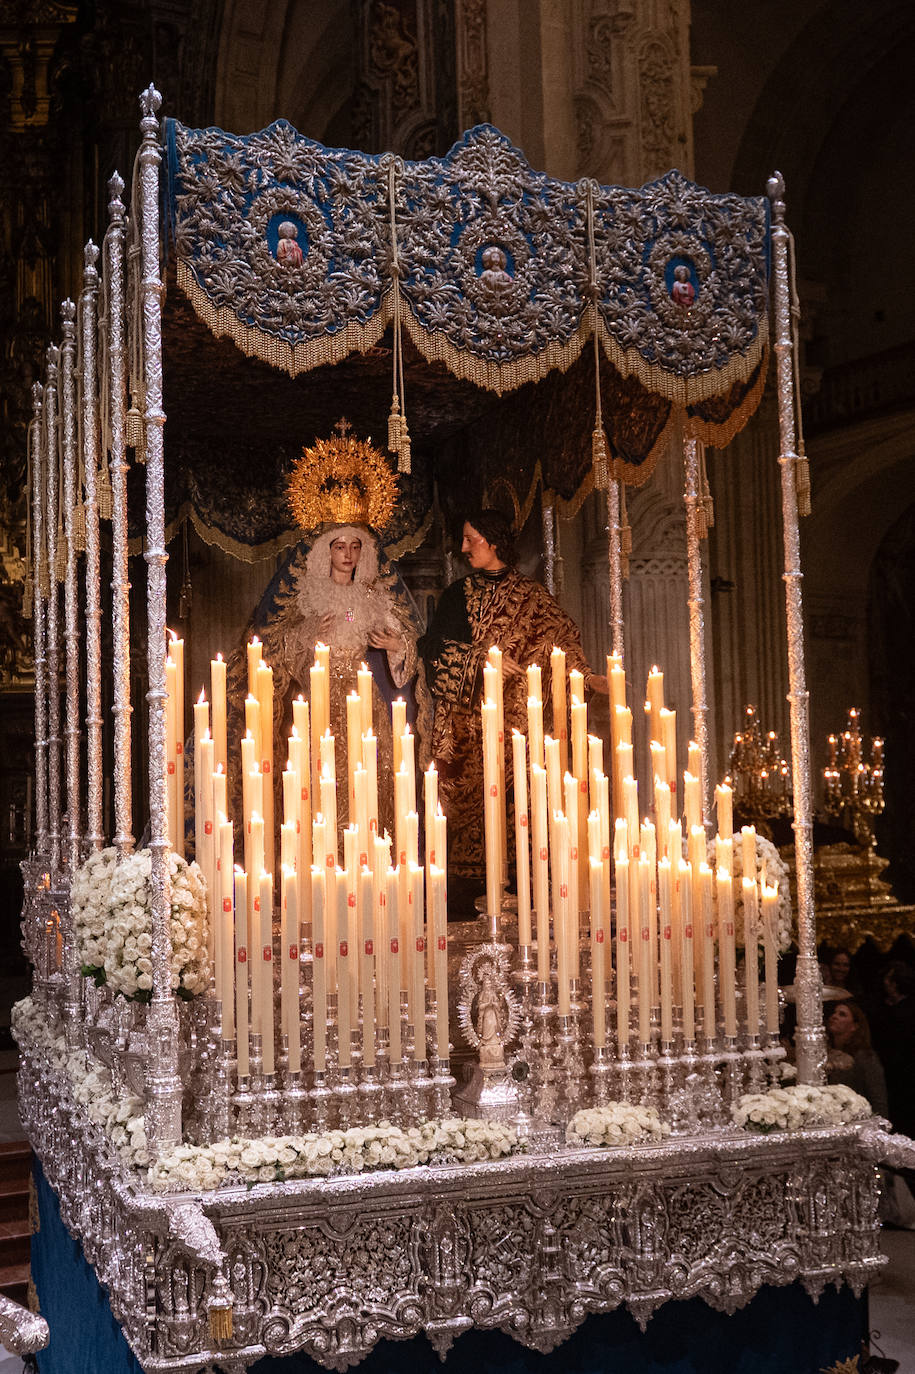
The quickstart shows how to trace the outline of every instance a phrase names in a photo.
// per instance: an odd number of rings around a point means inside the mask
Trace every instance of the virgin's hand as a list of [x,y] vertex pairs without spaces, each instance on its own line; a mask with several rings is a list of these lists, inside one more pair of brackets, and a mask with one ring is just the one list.
[[334,627],[336,617],[331,611],[321,617],[319,624],[322,638],[325,642],[331,637]]
[[516,660],[507,654],[503,654],[502,665],[503,675],[510,678],[522,676],[525,670],[521,666]]
[[402,650],[403,646],[403,641],[398,637],[392,633],[381,631],[372,631],[369,636],[369,643],[370,647],[391,652],[397,652]]
[[587,687],[593,691],[605,695],[609,695],[609,685],[607,677],[603,675],[590,674],[587,680]]

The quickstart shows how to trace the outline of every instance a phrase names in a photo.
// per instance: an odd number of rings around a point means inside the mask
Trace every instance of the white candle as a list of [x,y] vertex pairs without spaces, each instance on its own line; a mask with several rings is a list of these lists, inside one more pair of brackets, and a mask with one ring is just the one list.
[[671,916],[671,860],[665,856],[658,862],[658,890],[660,917],[659,963],[661,1024],[661,1042],[668,1045],[672,1039],[672,1016],[673,996],[672,951],[673,932]]
[[271,873],[261,872],[259,886],[259,901],[260,923],[259,953],[261,968],[258,995],[258,1014],[255,1024],[263,1037],[262,1048],[263,1070],[265,1075],[273,1074],[275,1070],[273,944],[272,920],[273,916],[273,882]]
[[165,666],[167,699],[166,700],[166,774],[167,796],[167,824],[169,845],[173,849],[177,849],[178,814],[177,795],[177,758],[176,749],[177,737],[176,714],[176,666],[170,657]]
[[550,919],[549,900],[549,815],[547,803],[547,781],[545,769],[532,761],[531,768],[531,808],[533,863],[533,906],[536,913],[536,931],[538,980],[543,983],[549,982],[550,944],[549,923]]
[[559,742],[560,752],[560,768],[563,775],[568,769],[568,722],[566,676],[566,655],[560,648],[554,647],[551,653],[551,689],[553,720],[552,735]]
[[592,856],[589,860],[591,943],[592,1014],[594,1046],[602,1049],[606,1044],[606,925],[604,909],[602,862]]
[[713,913],[713,875],[708,865],[704,863],[699,867],[699,889],[701,902],[702,944],[701,986],[703,1010],[703,1033],[707,1041],[714,1039],[716,1027],[715,980],[715,929]]
[[262,661],[262,645],[256,634],[247,645],[247,686],[249,694],[256,695],[255,689],[257,668]]
[[292,867],[284,866],[282,872],[281,947],[281,1022],[288,1046],[288,1069],[290,1073],[298,1073],[301,1069],[301,1048],[299,1024],[299,925],[296,874]]
[[723,839],[730,839],[733,834],[733,813],[732,788],[726,784],[719,784],[715,790],[717,829],[718,835]]
[[777,1039],[779,1031],[778,987],[777,966],[778,886],[762,882],[762,897],[766,1023],[766,1031],[770,1038]]
[[531,764],[543,767],[544,760],[543,706],[540,697],[529,696],[527,703],[528,736],[530,743],[530,750]]
[[368,807],[368,822],[369,830],[371,838],[377,838],[379,829],[378,814],[377,737],[369,730],[362,735],[362,763],[366,771],[367,781],[366,787]]
[[436,1003],[436,1021],[435,1040],[436,1054],[440,1061],[448,1059],[450,1050],[449,1039],[447,961],[447,936],[446,873],[444,868],[434,864],[430,868],[432,912],[432,929],[431,936],[434,947],[433,964],[433,981]]
[[223,772],[227,772],[226,684],[226,664],[220,652],[215,659],[211,660],[212,733],[214,744],[215,764],[222,767]]
[[557,998],[559,1015],[568,1015],[570,1006],[570,974],[569,963],[570,941],[569,929],[571,924],[569,859],[570,855],[570,834],[568,818],[561,812],[556,812],[553,817],[554,845],[554,918],[557,953]]
[[324,1073],[326,1069],[327,988],[326,969],[325,888],[324,871],[315,865],[311,870],[312,937],[314,1070]]
[[399,771],[402,760],[402,739],[407,727],[406,716],[406,703],[403,698],[397,698],[392,703],[391,710],[392,714],[393,764],[395,774]]
[[749,1037],[758,1037],[760,1028],[759,1001],[758,955],[759,937],[759,916],[758,893],[756,878],[744,875],[742,881],[746,986],[746,1030]]
[[644,1044],[650,1043],[650,1016],[652,1000],[651,977],[650,871],[648,855],[641,852],[638,862],[639,926],[638,979],[638,1007],[639,1039]]
[[567,926],[569,977],[577,981],[580,971],[580,941],[579,918],[580,867],[579,850],[579,820],[578,787],[576,779],[567,773],[564,778],[565,812],[569,829],[569,914]]
[[530,865],[529,858],[529,823],[527,789],[526,744],[525,736],[515,730],[512,737],[515,827],[516,886],[517,890],[519,942],[523,947],[529,947],[532,942]]
[[629,895],[630,887],[629,864],[625,843],[617,848],[615,856],[615,888],[616,904],[617,1038],[619,1047],[629,1046],[630,1040],[630,1010]]
[[175,693],[174,726],[175,733],[174,741],[176,813],[176,830],[173,846],[178,854],[183,857],[185,852],[184,831],[184,761],[185,715],[184,699],[185,687],[184,640],[173,636],[168,647],[169,657],[175,666],[174,685]]
[[397,869],[389,869],[386,876],[387,941],[388,945],[389,1041],[389,1058],[392,1065],[402,1063],[401,1014],[401,978],[399,897],[399,882]]
[[485,702],[481,703],[483,748],[484,822],[487,915],[491,923],[497,920],[501,909],[501,840],[499,820],[501,802],[499,782],[497,723],[497,708],[495,702]]
[[256,681],[261,733],[260,744],[260,767],[263,777],[263,813],[265,825],[265,866],[269,872],[274,872],[274,738],[273,734],[274,720],[273,670],[262,662],[258,666]]
[[694,932],[692,895],[693,891],[692,876],[690,864],[681,858],[677,865],[681,939],[680,965],[681,969],[680,992],[684,1039],[688,1042],[695,1041]]
[[362,663],[357,673],[357,685],[360,702],[360,725],[359,734],[363,735],[371,731],[373,727],[373,676],[366,663]]
[[661,718],[660,713],[664,706],[663,685],[663,674],[657,666],[653,666],[648,676],[645,708],[646,714],[649,719],[649,739],[660,742],[662,738]]
[[219,851],[218,868],[218,905],[216,952],[216,996],[222,1006],[221,1034],[224,1040],[231,1040],[235,1034],[234,970],[235,959],[234,942],[234,908],[233,825],[222,817],[218,826]]
[[425,946],[424,923],[424,872],[422,866],[410,862],[408,876],[408,900],[410,932],[410,971],[411,977],[410,1014],[414,1030],[415,1056],[419,1061],[427,1058],[425,1016]]
[[375,1004],[373,995],[376,957],[374,887],[372,870],[366,866],[362,866],[360,873],[361,950],[360,985],[362,989],[362,1049],[364,1066],[373,1067],[375,1063],[375,1035],[376,1027]]
[[352,979],[351,966],[351,949],[349,935],[349,898],[348,885],[345,877],[341,872],[337,886],[336,925],[337,997],[338,1061],[341,1068],[351,1066],[351,1043],[352,1019],[351,992]]
[[236,1026],[237,1052],[237,1069],[239,1077],[246,1077],[249,1073],[249,987],[247,874],[240,868],[236,866],[234,883]]
[[665,779],[669,786],[673,795],[676,796],[677,762],[676,737],[676,711],[664,707],[660,712],[662,736],[662,742],[664,746],[667,775]]

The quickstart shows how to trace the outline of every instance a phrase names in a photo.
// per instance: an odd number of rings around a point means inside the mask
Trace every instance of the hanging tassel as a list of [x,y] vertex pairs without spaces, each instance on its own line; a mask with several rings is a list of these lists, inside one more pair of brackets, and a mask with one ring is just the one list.
[[24,619],[32,619],[34,606],[33,584],[31,576],[27,576],[24,584],[21,613]]
[[620,530],[621,564],[623,578],[628,578],[630,570],[630,558],[632,551],[632,531],[629,523],[625,491],[625,482],[620,478]]
[[699,538],[706,538],[710,529],[714,527],[714,505],[707,474],[705,447],[703,443],[700,447],[700,490],[699,505],[702,511],[702,531]]
[[113,495],[107,458],[104,454],[97,475],[97,498],[99,519],[108,521],[112,520],[113,508]]
[[59,530],[56,548],[55,566],[54,571],[57,583],[64,583],[66,576],[66,572],[68,552],[66,535]]
[[388,439],[387,446],[392,453],[396,454],[400,453],[403,418],[400,412],[400,405],[399,396],[394,392],[391,409],[388,419]]
[[40,561],[38,581],[39,594],[43,600],[47,600],[50,595],[50,579],[47,560],[44,556]]
[[209,1334],[216,1345],[228,1343],[233,1337],[233,1296],[228,1281],[222,1273],[218,1273],[213,1282],[213,1291],[207,1302]]
[[183,526],[182,538],[183,548],[183,574],[179,597],[179,619],[186,621],[190,614],[192,603],[192,584],[190,570],[188,538],[188,523],[185,519]]
[[800,448],[800,452],[796,460],[795,468],[796,472],[796,494],[798,517],[805,517],[811,515],[811,493],[809,463],[802,441]]
[[73,534],[74,544],[77,554],[85,552],[86,544],[86,523],[85,506],[81,500],[74,509],[73,526]]
[[398,452],[398,472],[408,476],[411,472],[411,439],[408,430],[406,416],[401,416],[401,427],[400,446]]
[[592,464],[594,489],[606,491],[609,485],[609,456],[606,436],[602,426],[598,425],[592,432]]

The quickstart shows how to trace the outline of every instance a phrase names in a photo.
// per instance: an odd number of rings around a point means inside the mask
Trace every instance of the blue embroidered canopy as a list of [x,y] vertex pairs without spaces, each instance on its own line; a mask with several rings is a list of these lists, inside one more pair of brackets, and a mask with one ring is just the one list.
[[709,193],[674,171],[638,190],[563,182],[533,171],[505,136],[488,124],[469,130],[445,157],[411,162],[325,147],[302,136],[284,120],[245,138],[214,129],[192,130],[171,119],[167,124],[169,199],[179,284],[214,333],[229,335],[242,350],[294,375],[375,346],[393,315],[399,283],[403,323],[420,354],[482,387],[503,393],[572,364],[595,329],[607,357],[619,374],[701,417],[702,402],[729,397],[744,409],[746,385],[759,376],[767,342],[768,201]]

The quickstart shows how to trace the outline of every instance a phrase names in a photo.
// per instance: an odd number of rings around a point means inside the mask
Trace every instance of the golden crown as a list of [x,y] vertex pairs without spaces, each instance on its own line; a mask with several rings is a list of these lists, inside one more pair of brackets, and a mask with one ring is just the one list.
[[335,427],[337,433],[327,439],[318,439],[311,447],[305,447],[295,463],[287,483],[287,494],[290,508],[298,525],[308,531],[324,523],[345,524],[352,523],[367,524],[379,530],[384,529],[392,515],[397,494],[397,481],[384,455],[370,443],[349,434],[351,427],[344,418]]

